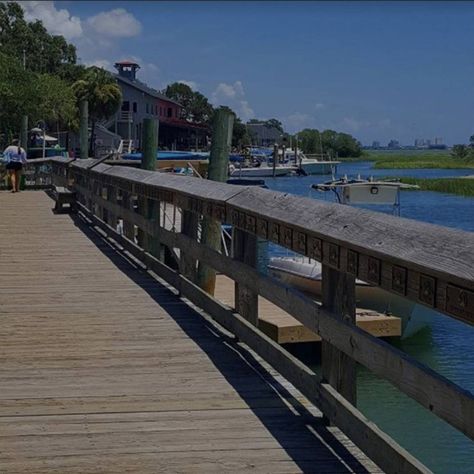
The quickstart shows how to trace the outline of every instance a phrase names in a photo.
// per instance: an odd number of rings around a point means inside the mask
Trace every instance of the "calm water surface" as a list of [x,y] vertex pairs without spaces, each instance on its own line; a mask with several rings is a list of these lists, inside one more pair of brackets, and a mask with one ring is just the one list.
[[[474,473],[474,443],[467,438],[402,394],[390,384],[379,379],[361,367],[358,373],[358,406],[364,413],[403,446],[435,472],[459,474]],[[434,312],[431,325],[411,338],[392,342],[399,348],[463,387],[474,392],[474,328]],[[404,217],[474,232],[474,199],[447,194],[423,191],[402,191],[401,196],[401,215]],[[474,170],[411,169],[395,170],[371,170],[372,162],[359,162],[339,164],[338,176],[356,177],[359,173],[362,178],[388,176],[408,176],[424,178],[453,177],[472,174]],[[321,193],[310,190],[311,184],[327,181],[331,177],[325,176],[287,177],[266,179],[266,184],[272,189],[318,199],[332,200],[332,193]],[[371,208],[383,212],[391,212],[391,207],[379,206]],[[307,352],[300,355],[311,365]],[[282,252],[278,247],[272,247],[274,253]]]

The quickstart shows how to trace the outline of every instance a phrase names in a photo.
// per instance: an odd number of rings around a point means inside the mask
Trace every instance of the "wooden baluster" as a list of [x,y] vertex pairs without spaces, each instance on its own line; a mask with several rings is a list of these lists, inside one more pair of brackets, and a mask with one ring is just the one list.
[[[135,241],[135,231],[133,223],[131,223],[123,216],[123,232],[126,237],[133,242]],[[122,191],[122,204],[123,208],[128,210],[133,211],[133,207],[132,196],[130,192]]]
[[[257,237],[244,231],[234,227],[232,236],[233,254],[234,259],[244,263],[252,267],[257,267]],[[249,287],[235,282],[235,308],[237,312],[254,325],[258,327],[258,294]]]
[[[198,214],[186,210],[182,210],[181,225],[181,232],[185,235],[192,238],[193,240],[197,240],[198,232]],[[194,282],[196,281],[196,260],[188,255],[182,250],[180,250],[180,260],[181,267],[180,271],[185,277]]]
[[[110,203],[115,204],[117,203],[117,193],[116,188],[108,184],[107,189],[107,199]],[[107,211],[107,222],[115,231],[117,228],[117,215],[111,211]]]
[[[324,308],[332,312],[334,317],[355,325],[356,317],[355,276],[334,269],[329,266],[322,264],[322,301]],[[352,404],[356,406],[356,362],[351,358],[333,346],[328,342],[323,340],[322,345],[322,373],[323,379],[331,385]]]

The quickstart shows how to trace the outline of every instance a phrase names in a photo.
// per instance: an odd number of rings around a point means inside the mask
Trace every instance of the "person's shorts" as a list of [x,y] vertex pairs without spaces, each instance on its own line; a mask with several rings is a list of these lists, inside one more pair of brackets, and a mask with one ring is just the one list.
[[9,170],[21,170],[23,166],[21,162],[9,162],[8,164],[7,162],[6,169]]

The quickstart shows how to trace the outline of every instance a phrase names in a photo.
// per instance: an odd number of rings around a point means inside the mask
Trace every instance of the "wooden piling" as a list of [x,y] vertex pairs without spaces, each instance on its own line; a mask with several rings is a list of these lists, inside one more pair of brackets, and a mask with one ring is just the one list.
[[[337,318],[351,324],[355,324],[356,316],[355,277],[350,274],[339,271],[323,264],[322,269],[322,301],[324,309],[328,310]],[[333,346],[328,341],[322,340],[322,377],[339,392],[345,398],[354,405],[356,405],[356,364],[355,360]]]
[[[142,151],[141,168],[146,170],[155,171],[156,165],[158,142],[158,130],[159,124],[157,120],[149,118],[145,118],[142,123],[142,138],[141,136]],[[148,219],[159,222],[160,210],[159,202],[155,200],[138,197],[138,209],[139,213]],[[140,229],[138,230],[137,236],[138,244],[157,257],[159,250],[160,244],[154,241],[153,237],[145,233]]]
[[278,146],[275,142],[274,146],[273,155],[273,177],[277,176],[276,175],[276,165],[278,157]]
[[80,114],[80,159],[88,159],[88,144],[89,140],[88,133],[88,100],[81,100],[79,104]]
[[[228,164],[231,145],[234,118],[234,114],[227,109],[220,108],[215,111],[213,122],[212,142],[209,162],[208,179],[215,181],[226,182],[228,175]],[[201,242],[215,250],[221,250],[221,223],[209,217],[204,217],[202,223],[202,229]],[[200,262],[198,270],[198,283],[201,288],[207,292],[213,295],[215,290],[216,271]]]
[[21,130],[20,135],[20,143],[22,148],[26,151],[27,151],[28,143],[28,117],[29,116],[26,115],[22,116]]
[[158,121],[154,119],[148,118],[143,119],[142,132],[142,153],[141,168],[147,170],[153,171],[156,167],[156,163],[158,142]]

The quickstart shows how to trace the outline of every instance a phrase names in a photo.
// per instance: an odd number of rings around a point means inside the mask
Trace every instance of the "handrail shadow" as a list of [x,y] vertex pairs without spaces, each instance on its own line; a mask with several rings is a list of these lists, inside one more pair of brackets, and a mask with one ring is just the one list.
[[175,293],[155,279],[144,269],[139,267],[118,248],[114,246],[99,233],[79,215],[70,215],[73,222],[117,268],[161,306],[188,337],[196,343],[226,380],[242,399],[302,472],[347,472],[368,473],[367,469],[330,430],[284,387],[279,381],[275,379],[253,355],[187,304]]

